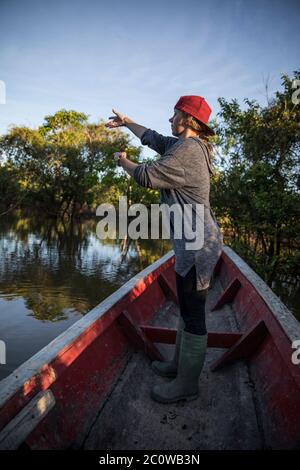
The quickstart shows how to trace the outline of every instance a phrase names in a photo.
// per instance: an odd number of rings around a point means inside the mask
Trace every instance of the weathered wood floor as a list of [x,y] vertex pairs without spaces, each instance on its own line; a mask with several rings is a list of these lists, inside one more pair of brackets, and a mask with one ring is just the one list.
[[[95,417],[95,420],[83,444],[83,449],[115,450],[131,450],[138,449],[145,450],[260,449],[264,447],[264,439],[255,398],[255,389],[250,377],[248,367],[244,361],[239,361],[216,372],[211,372],[208,366],[225,350],[208,348],[205,365],[199,381],[200,397],[196,400],[189,402],[180,401],[174,404],[160,404],[153,401],[150,396],[150,390],[153,384],[170,380],[155,375],[151,368],[151,361],[141,352],[132,354],[121,377],[116,384],[109,398]],[[207,304],[207,326],[209,331],[240,331],[234,313],[228,304],[214,313],[209,311],[222,289],[217,279],[209,293]],[[178,308],[173,302],[167,301],[158,312],[153,325],[177,328]],[[157,345],[169,360],[172,356],[175,345]]]

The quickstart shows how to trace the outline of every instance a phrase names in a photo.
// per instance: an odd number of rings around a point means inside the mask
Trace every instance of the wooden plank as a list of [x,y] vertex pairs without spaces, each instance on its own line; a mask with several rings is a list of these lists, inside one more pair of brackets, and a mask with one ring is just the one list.
[[18,448],[26,439],[30,434],[55,405],[55,399],[50,389],[37,394],[22,410],[19,414],[17,414],[1,432],[0,435],[0,450],[13,450]]
[[234,345],[240,340],[243,335],[242,333],[236,332],[216,332],[210,331],[212,332],[208,332],[208,341],[207,346],[210,348],[222,348],[226,349],[230,348]]
[[[140,325],[141,330],[143,331],[151,342],[167,344],[175,344],[176,338],[177,329],[171,329],[164,327],[156,327],[145,325]],[[242,333],[230,332],[208,332],[208,347],[213,348],[229,348],[233,346],[243,335]]]
[[262,299],[269,310],[285,332],[290,343],[300,338],[300,323],[286,306],[258,274],[236,253],[228,246],[224,246],[223,253],[222,255],[225,263],[231,262],[235,267],[249,282],[252,285],[256,292]]
[[221,296],[211,310],[212,311],[219,309],[225,304],[233,301],[233,300],[241,286],[241,284],[238,278],[235,278],[224,291]]
[[164,273],[162,273],[158,276],[157,280],[159,285],[164,293],[166,297],[170,298],[175,304],[178,304],[177,293],[176,291],[170,283]]
[[[0,396],[0,428],[2,424],[1,413],[9,400],[15,399],[18,404],[22,403],[28,399],[29,392],[28,388],[32,389],[32,384],[41,382],[41,375],[48,374],[47,370],[52,363],[67,350],[71,348],[77,351],[77,356],[81,353],[80,348],[72,346],[78,341],[82,344],[81,335],[90,336],[89,332],[100,319],[106,318],[106,329],[111,325],[119,315],[118,308],[121,303],[129,303],[141,295],[147,288],[149,283],[154,282],[161,272],[173,264],[174,252],[171,251],[136,275],[115,292],[103,301],[37,353],[20,366],[10,375],[1,381]],[[64,366],[65,362],[60,360],[61,365],[59,372],[52,373],[52,378],[47,379],[47,387],[51,385],[51,381],[56,380],[58,376],[68,364]],[[24,397],[23,388],[29,384],[26,395]],[[105,315],[109,310],[114,308],[113,314]],[[76,354],[74,354],[72,360],[76,361]],[[32,393],[36,392],[38,388],[34,387]],[[39,380],[34,380],[37,375]],[[49,370],[52,371],[51,365]],[[18,398],[15,394],[19,394]]]
[[217,277],[220,272],[222,264],[224,263],[222,256],[223,255],[221,255],[218,260],[215,266],[213,275],[216,277]]
[[128,312],[125,309],[120,315],[117,321],[121,328],[123,333],[129,340],[132,345],[138,349],[142,350],[148,355],[151,360],[155,360],[164,361],[164,358],[160,352],[152,342],[148,338],[141,328],[133,321]]
[[211,365],[211,370],[214,371],[236,360],[241,359],[248,359],[257,349],[268,334],[268,330],[266,325],[264,321],[259,321],[259,322],[242,335],[240,339],[225,353],[216,361]]
[[160,343],[165,344],[175,344],[176,340],[177,329],[164,327],[159,327],[144,325],[140,325],[141,330],[145,333],[148,339],[152,342]]

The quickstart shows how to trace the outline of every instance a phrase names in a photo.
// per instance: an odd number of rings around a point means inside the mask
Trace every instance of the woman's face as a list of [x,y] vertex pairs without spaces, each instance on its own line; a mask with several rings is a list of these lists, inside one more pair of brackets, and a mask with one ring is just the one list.
[[170,124],[171,122],[171,127],[173,135],[179,135],[186,129],[186,125],[184,125],[184,121],[182,116],[180,110],[174,108],[174,112],[173,116],[169,119]]

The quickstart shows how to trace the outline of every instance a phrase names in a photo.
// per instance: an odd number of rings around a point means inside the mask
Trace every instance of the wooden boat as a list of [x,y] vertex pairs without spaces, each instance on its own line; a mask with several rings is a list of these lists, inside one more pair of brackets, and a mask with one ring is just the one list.
[[199,380],[200,398],[191,402],[182,401],[171,404],[161,404],[151,400],[150,391],[153,383],[169,380],[155,375],[150,366],[153,359],[171,358],[176,338],[176,327],[179,314],[175,289],[174,252],[169,253],[134,277],[0,383],[0,448],[6,448],[135,450],[168,449],[288,449],[300,447],[300,366],[295,359],[294,341],[300,340],[300,324],[257,274],[229,247],[225,247],[216,267],[207,302],[208,348],[205,365]]

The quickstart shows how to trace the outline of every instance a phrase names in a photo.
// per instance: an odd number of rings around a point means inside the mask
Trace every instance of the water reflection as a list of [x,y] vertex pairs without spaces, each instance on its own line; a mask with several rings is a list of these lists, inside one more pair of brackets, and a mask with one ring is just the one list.
[[86,313],[137,273],[162,256],[172,248],[168,240],[99,240],[96,234],[96,227],[98,220],[92,219],[79,223],[66,223],[39,219],[35,217],[15,217],[0,220],[0,338],[6,342],[8,364],[0,366],[0,379],[6,375]]
[[[22,217],[19,213],[13,216],[0,219],[0,340],[6,341],[7,365],[0,364],[0,381],[22,363],[42,348],[100,302],[120,287],[134,275],[158,259],[172,248],[168,240],[99,240],[96,234],[96,226],[99,219],[90,219],[80,223],[70,223],[56,222],[35,217]],[[299,319],[299,290],[292,286],[290,290],[283,283],[272,286],[275,291]]]

